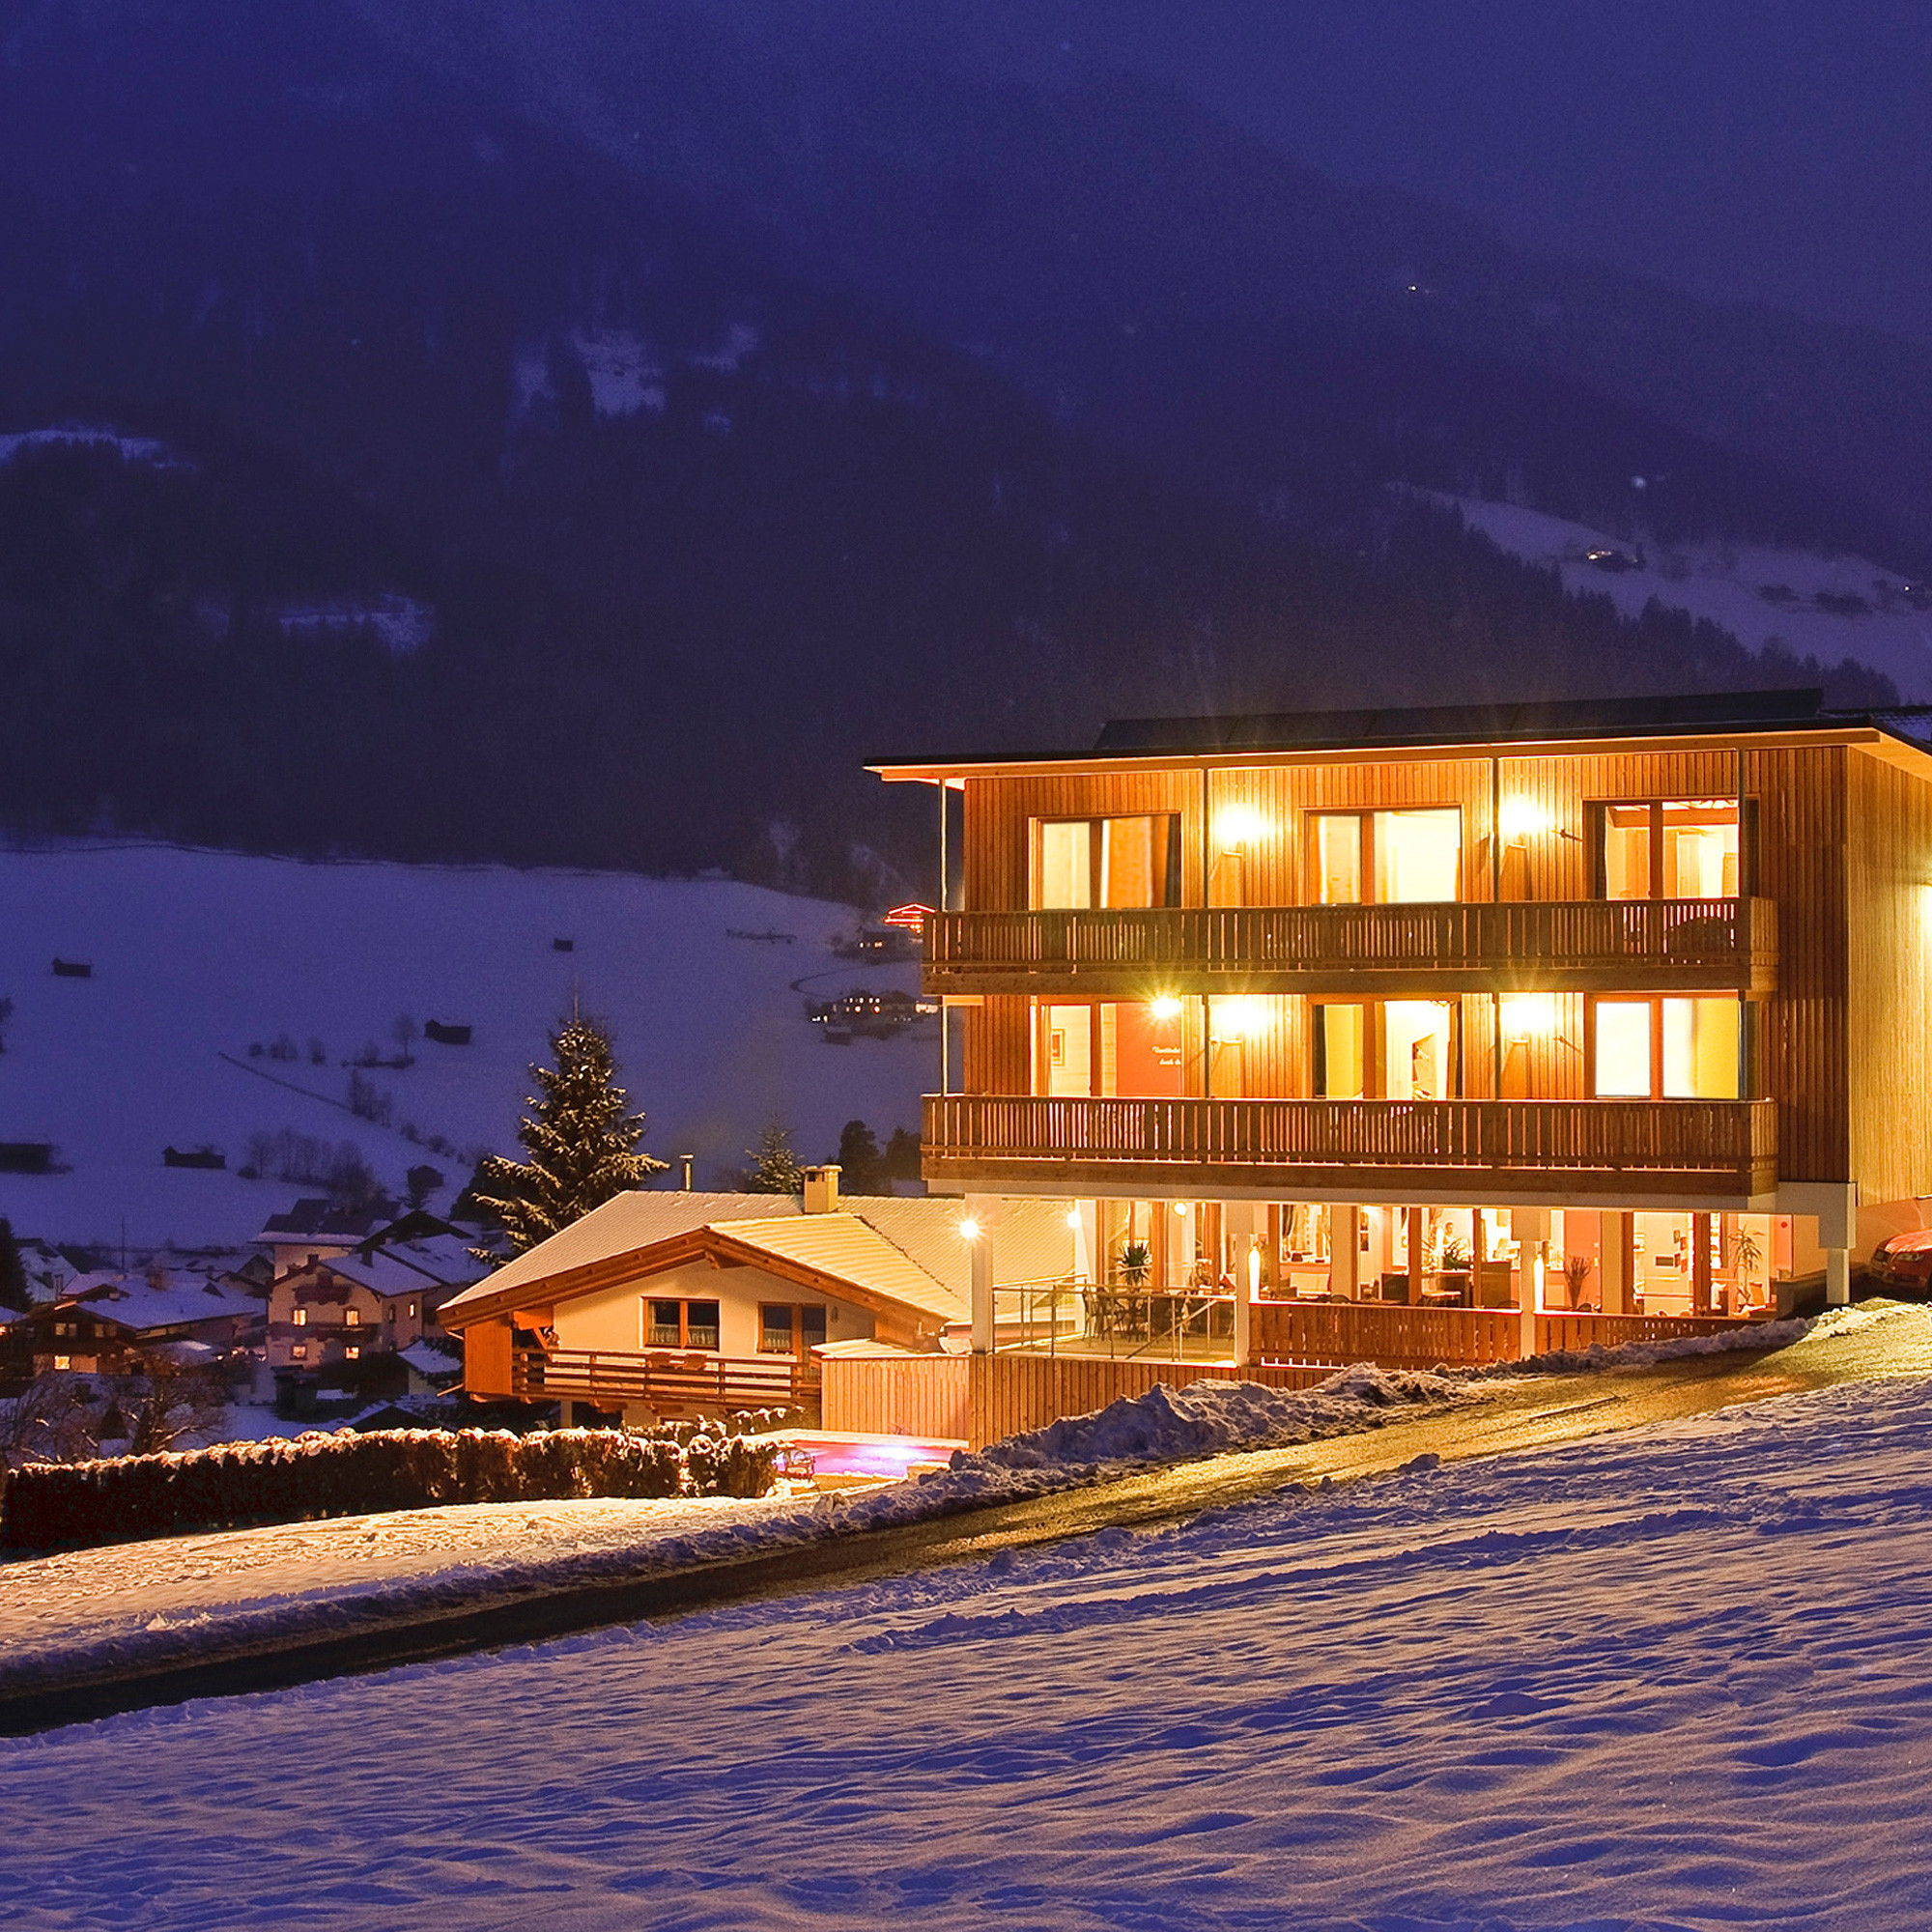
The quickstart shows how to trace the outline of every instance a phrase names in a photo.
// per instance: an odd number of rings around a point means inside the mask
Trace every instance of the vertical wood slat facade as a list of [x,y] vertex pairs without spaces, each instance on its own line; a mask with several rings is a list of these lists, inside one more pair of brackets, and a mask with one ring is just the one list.
[[[1487,756],[1403,754],[1349,761],[1287,756],[1215,768],[965,778],[967,904],[978,909],[1023,911],[1029,900],[1033,819],[1173,810],[1181,818],[1182,903],[1305,903],[1306,813],[1315,810],[1457,805],[1463,814],[1463,895],[1486,900],[1497,876],[1504,897],[1587,899],[1594,886],[1585,819],[1590,803],[1738,795],[1756,802],[1756,892],[1778,904],[1777,987],[1758,1004],[1760,1093],[1779,1100],[1779,1177],[1790,1181],[1859,1181],[1868,1201],[1932,1192],[1932,1094],[1920,1070],[1898,1065],[1915,1048],[1927,990],[1907,888],[1932,878],[1932,782],[1859,745],[1755,742],[1740,751],[1721,746]],[[1027,1000],[994,996],[967,1015],[966,1092],[1024,1094],[1033,1083]],[[1564,995],[1557,1028],[1514,1049],[1531,1092],[1580,1096],[1587,1084],[1580,997]],[[1277,1034],[1251,1054],[1241,1091],[1304,1098],[1308,1085],[1307,999],[1289,997]],[[1492,1010],[1487,996],[1463,996],[1464,1096],[1493,1098]],[[1250,807],[1272,830],[1232,861],[1207,851],[1215,811]],[[1493,847],[1492,796],[1533,804],[1548,828],[1519,844]],[[1520,1091],[1506,1058],[1505,1094]],[[1852,1068],[1853,1025],[1858,1026],[1858,1077]]]

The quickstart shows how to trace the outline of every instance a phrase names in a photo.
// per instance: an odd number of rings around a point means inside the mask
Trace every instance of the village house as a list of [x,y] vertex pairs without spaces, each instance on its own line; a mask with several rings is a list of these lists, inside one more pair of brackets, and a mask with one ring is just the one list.
[[[621,1194],[444,1305],[441,1321],[465,1341],[465,1388],[472,1395],[582,1404],[640,1418],[718,1413],[730,1408],[814,1406],[827,1361],[908,1359],[968,1346],[971,1262],[956,1203],[929,1198],[839,1195],[837,1166],[809,1168],[800,1196],[652,1190]],[[1017,1204],[1004,1230],[1011,1263],[1039,1280],[1067,1279],[1073,1257],[1071,1230],[1049,1204]]]
[[486,1271],[469,1251],[469,1236],[434,1218],[416,1213],[376,1228],[357,1245],[308,1256],[276,1275],[269,1290],[265,1355],[270,1370],[303,1374],[399,1355],[438,1331],[437,1312],[444,1302]]

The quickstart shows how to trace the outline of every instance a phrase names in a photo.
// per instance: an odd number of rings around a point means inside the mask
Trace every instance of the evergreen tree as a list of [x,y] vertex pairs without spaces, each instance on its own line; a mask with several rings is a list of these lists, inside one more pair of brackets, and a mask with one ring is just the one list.
[[23,1312],[31,1305],[31,1293],[17,1243],[9,1220],[0,1217],[0,1306]]
[[838,1153],[841,1189],[854,1194],[870,1193],[878,1190],[880,1151],[873,1132],[863,1120],[851,1120],[842,1127]]
[[519,1124],[518,1138],[531,1158],[522,1163],[493,1154],[478,1166],[474,1203],[502,1223],[515,1255],[524,1253],[616,1195],[633,1188],[667,1165],[637,1151],[646,1127],[643,1114],[628,1115],[626,1092],[615,1084],[611,1039],[601,1023],[575,1013],[551,1036],[554,1069],[532,1065],[530,1072],[539,1092],[525,1100],[529,1111]]
[[781,1117],[774,1116],[763,1129],[754,1148],[745,1151],[752,1163],[744,1182],[747,1191],[776,1195],[797,1193],[803,1187],[803,1175],[791,1143],[790,1129]]

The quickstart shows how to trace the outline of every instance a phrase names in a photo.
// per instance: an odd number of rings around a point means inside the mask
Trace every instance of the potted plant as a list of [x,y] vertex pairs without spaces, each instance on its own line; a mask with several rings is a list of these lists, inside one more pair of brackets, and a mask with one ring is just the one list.
[[1151,1245],[1142,1241],[1127,1241],[1119,1251],[1119,1271],[1122,1284],[1131,1287],[1147,1287],[1151,1277],[1152,1257]]
[[1443,1289],[1455,1292],[1461,1296],[1464,1306],[1469,1305],[1473,1297],[1473,1273],[1470,1254],[1456,1236],[1451,1235],[1444,1237],[1439,1258],[1439,1279]]

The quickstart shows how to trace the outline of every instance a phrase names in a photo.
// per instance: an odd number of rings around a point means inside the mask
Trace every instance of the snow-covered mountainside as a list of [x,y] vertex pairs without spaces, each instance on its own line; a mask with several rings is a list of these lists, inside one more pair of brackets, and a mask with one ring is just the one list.
[[[937,1075],[931,1035],[829,1048],[804,1015],[808,998],[861,985],[914,987],[916,967],[856,967],[832,956],[828,943],[855,926],[852,909],[724,881],[666,881],[615,874],[298,863],[161,847],[70,847],[0,854],[0,992],[15,1009],[0,1033],[0,1144],[53,1142],[59,1173],[0,1173],[0,1210],[22,1236],[116,1243],[199,1245],[243,1241],[310,1184],[241,1178],[256,1136],[274,1137],[277,1160],[353,1142],[384,1185],[399,1193],[412,1165],[438,1168],[446,1205],[480,1150],[510,1151],[530,1062],[547,1054],[547,1031],[575,999],[612,1027],[623,1083],[650,1119],[644,1150],[661,1159],[696,1152],[697,1186],[715,1185],[775,1111],[788,1119],[801,1158],[831,1158],[843,1122],[863,1117],[880,1136],[918,1124],[918,1097]],[[408,1068],[348,1066],[372,1045],[384,1060],[397,1057],[396,1021],[471,1028],[468,1046],[415,1037]],[[167,1147],[225,1153],[223,1171],[164,1166]],[[350,1111],[352,1077],[377,1120]],[[54,959],[92,968],[87,978],[56,975]]]
[[1526,507],[1467,497],[1437,497],[1506,553],[1528,562],[1557,567],[1566,590],[1607,595],[1623,614],[1635,616],[1651,602],[1718,623],[1753,651],[1781,644],[1798,658],[1812,656],[1827,667],[1852,658],[1891,677],[1906,701],[1932,701],[1932,594],[1924,584],[1855,555],[1826,556],[1746,543],[1638,543]]
[[473,1927],[863,1927],[1521,1932],[1785,1926],[1918,1929],[1932,1913],[1932,1868],[1918,1825],[1932,1737],[1925,1574],[1932,1399],[1919,1377],[1788,1397],[1566,1447],[1271,1496],[1149,1534],[1119,1528],[1048,1548],[380,1675],[138,1714],[0,1746],[0,1799],[13,1825],[0,1875],[0,1912],[24,1927],[385,1927],[436,1918]]

